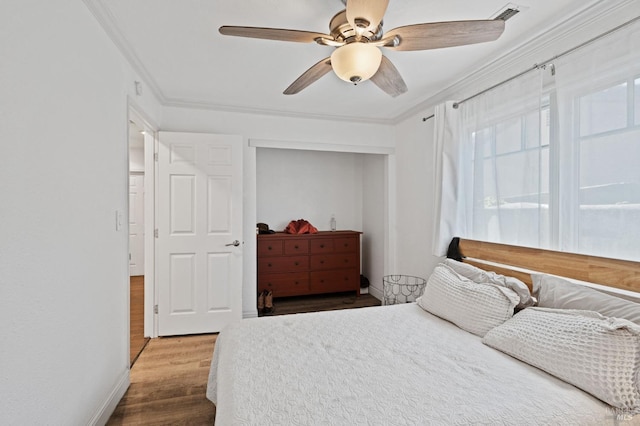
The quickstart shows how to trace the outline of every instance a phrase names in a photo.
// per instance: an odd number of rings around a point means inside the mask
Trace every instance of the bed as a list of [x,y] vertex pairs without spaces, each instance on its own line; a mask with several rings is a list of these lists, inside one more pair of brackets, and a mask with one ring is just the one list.
[[[453,425],[540,424],[590,425],[613,424],[640,424],[635,408],[640,399],[625,402],[628,406],[617,408],[574,385],[487,344],[487,339],[500,342],[500,330],[525,314],[547,315],[546,308],[524,309],[500,326],[478,331],[475,327],[484,320],[471,316],[468,324],[455,324],[429,312],[424,305],[440,297],[432,292],[428,302],[425,293],[424,300],[416,303],[349,310],[247,319],[229,326],[217,337],[206,396],[216,405],[216,423],[221,425],[286,424],[312,425],[321,424],[341,425],[354,424],[387,425],[441,424]],[[630,351],[638,355],[631,359],[633,393],[638,393],[638,365],[640,361],[640,334],[628,320],[620,320]],[[636,290],[638,263],[615,264],[616,276],[620,270],[632,278],[615,279],[629,290]],[[439,314],[445,317],[457,309],[453,308]],[[551,364],[562,365],[562,355]],[[517,342],[514,351],[527,347]],[[427,287],[437,287],[431,277]],[[527,279],[525,284],[533,287],[534,283]],[[525,357],[536,348],[525,350]],[[452,268],[437,268],[447,273]],[[474,308],[464,307],[463,312]]]

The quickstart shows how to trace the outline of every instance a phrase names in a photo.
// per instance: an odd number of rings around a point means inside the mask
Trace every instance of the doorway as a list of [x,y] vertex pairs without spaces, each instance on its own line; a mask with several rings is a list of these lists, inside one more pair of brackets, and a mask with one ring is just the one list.
[[128,218],[129,240],[129,269],[130,273],[129,286],[129,352],[130,366],[133,364],[149,340],[149,335],[145,333],[145,205],[145,127],[143,122],[132,113],[129,120],[128,138],[129,158],[129,211]]

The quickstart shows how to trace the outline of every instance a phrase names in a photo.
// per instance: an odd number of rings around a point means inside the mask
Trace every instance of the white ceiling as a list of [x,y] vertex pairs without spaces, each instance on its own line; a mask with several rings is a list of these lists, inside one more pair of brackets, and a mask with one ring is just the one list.
[[[344,7],[340,0],[91,0],[103,23],[164,103],[170,105],[191,105],[224,110],[277,113],[310,116],[344,117],[357,120],[392,120],[474,71],[558,24],[593,2],[578,0],[528,0],[512,2],[524,10],[507,22],[504,34],[495,42],[428,51],[403,52],[384,50],[384,54],[394,63],[408,86],[408,92],[396,98],[391,98],[369,81],[354,86],[340,80],[331,72],[297,95],[283,96],[282,91],[307,69],[321,59],[330,55],[333,48],[319,45],[221,36],[217,30],[222,25],[256,26],[305,30],[328,33],[328,23],[332,16]],[[391,0],[384,21],[384,30],[417,23],[453,20],[489,19],[510,3],[505,0]]]

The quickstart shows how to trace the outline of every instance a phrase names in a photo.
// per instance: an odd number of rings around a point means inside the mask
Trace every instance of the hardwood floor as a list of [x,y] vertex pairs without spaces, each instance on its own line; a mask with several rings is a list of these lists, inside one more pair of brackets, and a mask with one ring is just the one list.
[[205,396],[208,376],[213,349],[217,335],[196,335],[151,339],[131,369],[131,385],[106,425],[213,425],[215,416],[215,406]]
[[130,365],[132,365],[147,343],[149,339],[144,337],[144,276],[131,276],[130,279]]
[[273,299],[274,311],[271,315],[280,315],[309,312],[325,311],[373,306],[378,306],[382,303],[370,294],[363,294],[358,297],[351,293],[337,293],[324,295],[308,296],[292,297]]
[[[106,425],[213,425],[215,417],[215,407],[206,397],[206,388],[211,359],[217,335],[205,335],[185,336],[151,339],[131,368],[131,385]],[[278,299],[274,301],[275,311],[273,315],[352,308],[380,305],[380,301],[369,295],[356,296],[348,294],[327,295]]]

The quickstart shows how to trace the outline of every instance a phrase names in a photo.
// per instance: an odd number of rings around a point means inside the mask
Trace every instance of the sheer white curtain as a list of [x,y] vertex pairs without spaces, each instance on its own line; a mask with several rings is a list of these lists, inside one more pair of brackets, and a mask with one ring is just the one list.
[[462,113],[460,136],[471,153],[466,160],[465,170],[470,174],[467,186],[467,238],[525,246],[546,247],[548,231],[548,182],[541,177],[548,174],[548,145],[541,136],[542,71],[534,71],[464,103],[459,107]]
[[453,108],[453,101],[436,106],[434,117],[434,154],[435,164],[434,171],[435,193],[434,205],[433,254],[437,256],[444,256],[452,238],[466,233],[463,213],[464,209],[460,207],[464,200],[461,195],[465,189],[460,181],[460,167],[462,163],[461,155],[462,151],[459,141],[458,133],[459,123],[459,111]]
[[559,158],[558,191],[559,208],[562,212],[558,225],[560,250],[640,261],[640,23],[635,23],[555,61],[558,120],[558,154]]
[[435,114],[436,196],[436,224],[433,254],[442,255],[446,252],[446,246],[453,236],[519,245],[539,246],[548,242],[540,236],[544,228],[548,227],[548,185],[541,177],[548,168],[548,142],[545,148],[541,136],[541,113],[542,85],[540,72],[534,72],[499,87],[464,103],[456,110],[448,103],[438,107]]
[[443,255],[452,236],[516,245],[546,248],[623,259],[640,260],[640,22],[636,22],[594,41],[542,68],[525,74],[461,104],[457,111],[448,103],[436,108],[435,153],[436,157],[436,227],[434,234],[434,254]]

